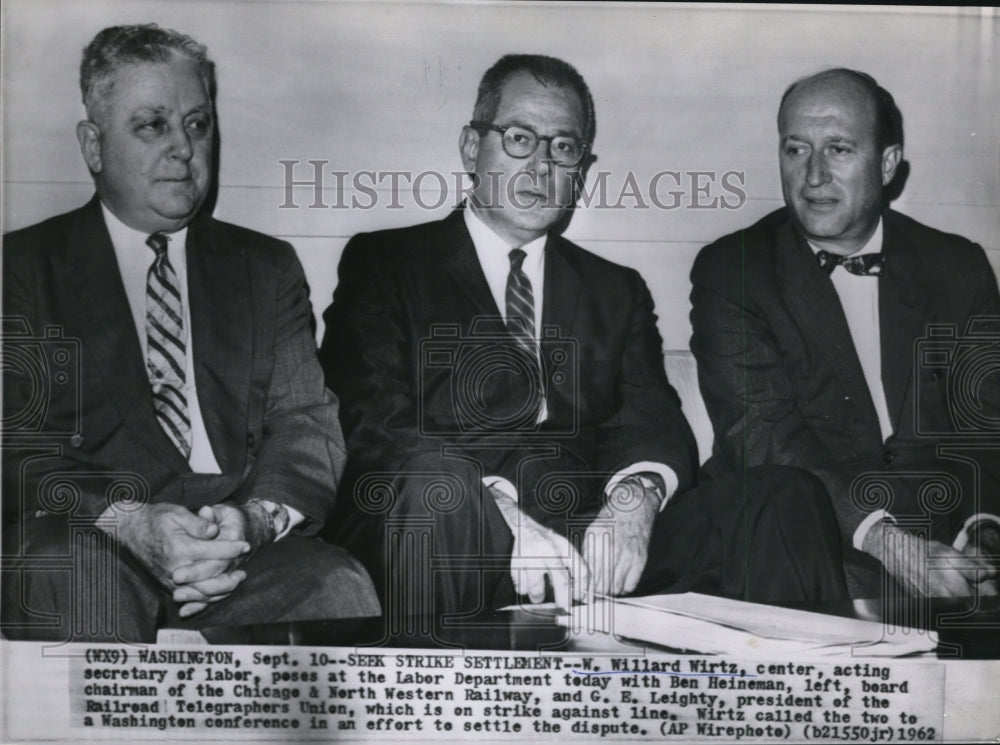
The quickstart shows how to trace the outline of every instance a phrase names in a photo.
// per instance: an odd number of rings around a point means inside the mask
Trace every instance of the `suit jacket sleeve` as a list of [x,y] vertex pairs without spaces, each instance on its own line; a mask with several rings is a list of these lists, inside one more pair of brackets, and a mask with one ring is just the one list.
[[346,461],[346,454],[339,422],[337,398],[325,388],[322,370],[317,359],[307,287],[302,268],[290,245],[282,244],[276,261],[273,306],[258,312],[274,312],[274,340],[270,351],[273,367],[264,405],[260,442],[251,444],[247,474],[239,491],[240,499],[260,498],[282,503],[301,512],[308,519],[298,528],[305,533],[315,532],[323,524],[332,508],[338,483]]
[[[95,519],[107,506],[105,495],[113,491],[144,501],[160,484],[87,457],[72,445],[72,433],[78,431],[82,405],[75,394],[84,385],[80,378],[81,349],[75,338],[63,338],[65,329],[43,306],[42,296],[49,292],[49,277],[40,247],[63,236],[48,223],[39,230],[23,230],[3,236],[3,418],[3,515],[6,522],[15,522],[38,511]],[[45,362],[53,344],[68,352],[68,385],[54,385],[55,370],[49,371]],[[52,330],[57,336],[53,341],[45,337]]]
[[[696,468],[696,447],[690,427],[681,411],[679,398],[667,380],[664,368],[661,337],[658,330],[653,301],[647,286],[637,272],[629,271],[634,287],[629,295],[631,305],[616,385],[613,415],[599,426],[597,450],[602,470],[613,474],[641,461],[662,463],[670,467],[678,477],[678,493],[693,484]],[[581,369],[581,375],[587,375],[587,369]]]

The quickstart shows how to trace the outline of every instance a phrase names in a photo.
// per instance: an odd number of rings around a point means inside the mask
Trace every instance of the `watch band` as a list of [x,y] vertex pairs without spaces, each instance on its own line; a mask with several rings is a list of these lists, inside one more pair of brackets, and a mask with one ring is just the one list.
[[266,538],[261,543],[272,542],[287,530],[290,519],[287,509],[283,504],[273,502],[269,500],[255,499],[250,499],[244,505],[248,511],[260,515],[263,522],[268,526]]

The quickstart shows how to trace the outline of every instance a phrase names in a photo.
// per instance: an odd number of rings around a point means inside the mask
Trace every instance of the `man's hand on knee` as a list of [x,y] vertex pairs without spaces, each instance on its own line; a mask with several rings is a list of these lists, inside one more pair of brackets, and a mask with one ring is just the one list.
[[996,569],[984,558],[963,553],[941,543],[914,535],[884,521],[872,527],[865,539],[864,550],[882,563],[888,573],[912,594],[930,597],[967,597],[977,594],[996,594],[995,587]]
[[115,511],[116,539],[136,557],[165,588],[172,590],[178,585],[173,577],[176,570],[200,561],[230,562],[248,553],[252,546],[245,540],[220,535],[221,525],[202,514],[196,515],[183,506],[166,503],[145,504],[134,512]]
[[275,530],[269,516],[254,504],[221,503],[202,507],[197,516],[215,523],[219,529],[213,541],[237,541],[249,543],[251,551],[232,558],[222,558],[208,557],[179,568],[173,573],[173,580],[176,586],[173,595],[174,600],[183,604],[179,612],[182,617],[188,617],[202,610],[210,603],[218,602],[232,593],[247,576],[242,569],[250,555],[275,539]]

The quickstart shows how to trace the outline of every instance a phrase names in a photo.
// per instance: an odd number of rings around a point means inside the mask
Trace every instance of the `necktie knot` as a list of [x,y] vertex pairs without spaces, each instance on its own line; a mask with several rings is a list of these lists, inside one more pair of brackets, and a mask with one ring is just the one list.
[[879,276],[885,264],[885,257],[883,253],[870,253],[852,256],[843,256],[830,253],[824,250],[819,250],[816,255],[819,266],[829,274],[839,265],[852,274],[860,276]]
[[157,258],[159,258],[163,256],[167,250],[168,242],[169,239],[161,233],[153,233],[146,240],[146,244],[153,250]]
[[515,271],[521,271],[523,262],[527,255],[525,251],[519,248],[514,248],[509,253],[511,269]]

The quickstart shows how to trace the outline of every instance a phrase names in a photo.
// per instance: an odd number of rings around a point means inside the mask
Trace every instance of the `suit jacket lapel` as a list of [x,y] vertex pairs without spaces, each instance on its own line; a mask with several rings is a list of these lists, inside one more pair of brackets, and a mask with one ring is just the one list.
[[891,421],[895,432],[899,432],[914,366],[915,341],[925,333],[925,310],[928,294],[917,273],[918,269],[891,213],[887,212],[884,218],[883,252],[886,257],[885,271],[879,276],[879,323],[881,343],[881,375]]
[[125,425],[134,431],[136,441],[167,466],[180,471],[188,470],[187,463],[163,431],[155,417],[143,355],[112,243],[103,219],[99,200],[95,197],[79,214],[73,230],[73,239],[63,247],[63,255],[54,254],[52,271],[57,284],[56,293],[68,310],[63,316],[71,320],[70,333],[80,338],[85,358],[103,384],[103,395],[113,403]]
[[[443,264],[445,272],[454,282],[472,306],[474,316],[491,318],[495,321],[501,317],[501,312],[494,299],[479,261],[475,247],[466,227],[461,209],[457,209],[442,222],[442,232],[437,248],[446,254]],[[488,328],[481,328],[478,330],[496,333],[505,329],[502,323],[491,323]]]
[[567,254],[562,238],[558,236],[550,236],[546,243],[542,325],[547,326],[556,326],[560,337],[566,337],[571,334],[580,290],[580,276]]
[[790,222],[785,222],[776,228],[776,260],[781,292],[793,318],[801,325],[811,353],[820,356],[836,373],[838,379],[843,380],[855,405],[861,408],[865,420],[878,431],[877,415],[838,295],[829,276],[819,267],[809,246],[795,231]]
[[[567,347],[579,336],[574,329],[577,306],[581,289],[581,278],[566,249],[563,239],[557,235],[550,235],[546,243],[545,253],[544,286],[542,316],[542,327],[539,331],[543,376],[546,382],[546,398],[551,421],[572,421],[577,414],[576,408],[579,402],[572,400],[575,386],[558,386],[549,365],[560,358],[579,363],[579,349],[574,350]],[[576,369],[571,375],[580,374]]]
[[189,227],[186,248],[192,343],[195,355],[195,376],[201,413],[215,457],[224,473],[239,472],[248,427],[248,405],[254,345],[253,330],[258,325],[245,317],[268,311],[268,298],[252,298],[248,264],[242,247],[229,245],[220,240],[210,218],[200,216]]

